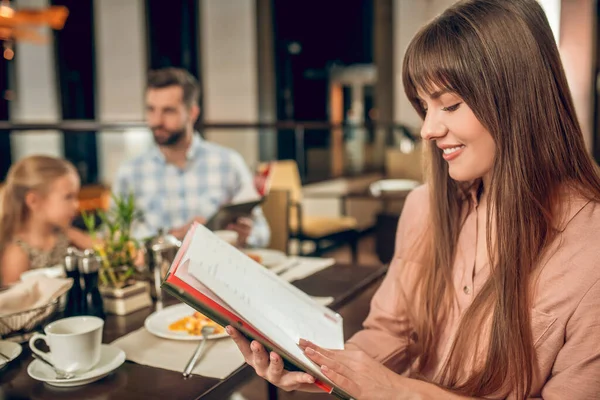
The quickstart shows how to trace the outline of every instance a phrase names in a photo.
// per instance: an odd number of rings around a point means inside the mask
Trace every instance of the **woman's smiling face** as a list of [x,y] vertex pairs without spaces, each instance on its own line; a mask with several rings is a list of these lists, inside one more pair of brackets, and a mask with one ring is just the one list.
[[451,178],[457,181],[471,181],[479,178],[483,178],[490,173],[494,162],[496,151],[496,145],[490,133],[481,123],[470,108],[457,94],[444,90],[435,90],[429,94],[420,90],[418,94],[425,114],[425,118],[421,131],[421,136],[424,140],[433,141],[447,162]]

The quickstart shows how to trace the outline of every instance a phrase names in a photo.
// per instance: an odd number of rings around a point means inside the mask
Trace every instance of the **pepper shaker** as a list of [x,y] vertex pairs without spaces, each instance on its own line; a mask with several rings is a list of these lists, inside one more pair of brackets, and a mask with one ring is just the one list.
[[81,315],[83,310],[82,297],[82,291],[80,279],[79,265],[81,254],[75,247],[68,247],[64,262],[65,272],[67,277],[73,279],[73,284],[67,295],[66,307],[64,312],[66,317]]
[[83,305],[85,314],[104,318],[105,316],[103,305],[103,301],[99,289],[99,272],[101,265],[101,261],[94,251],[90,249],[84,251],[83,256],[80,260],[79,266],[79,270],[81,274],[81,278],[83,285]]

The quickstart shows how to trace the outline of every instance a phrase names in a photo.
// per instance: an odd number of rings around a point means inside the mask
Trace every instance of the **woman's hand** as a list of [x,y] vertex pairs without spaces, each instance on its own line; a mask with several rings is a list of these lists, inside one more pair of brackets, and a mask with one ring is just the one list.
[[403,387],[402,383],[405,378],[395,373],[360,350],[330,350],[324,349],[308,341],[301,339],[300,344],[308,358],[320,366],[322,373],[337,386],[345,391],[354,398],[358,400],[386,400],[390,399],[399,400],[420,399],[420,395]]
[[316,381],[311,375],[303,372],[292,372],[284,370],[283,365],[283,359],[277,354],[272,351],[269,355],[264,347],[256,341],[250,342],[238,331],[231,326],[227,326],[226,331],[232,338],[243,355],[246,362],[255,369],[257,375],[265,379],[283,390],[288,391],[299,390],[304,391],[317,392],[320,390],[312,384]]

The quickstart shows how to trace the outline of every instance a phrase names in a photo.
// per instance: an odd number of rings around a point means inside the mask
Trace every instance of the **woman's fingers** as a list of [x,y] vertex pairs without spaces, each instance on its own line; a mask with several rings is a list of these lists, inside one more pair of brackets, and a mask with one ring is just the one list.
[[275,385],[286,391],[299,390],[305,390],[312,386],[314,382],[314,378],[306,373],[300,372],[294,372],[284,371],[284,372],[279,382]]
[[278,382],[281,378],[284,371],[283,361],[280,356],[273,352],[269,354],[270,361],[266,376],[266,379],[273,383]]
[[258,341],[253,341],[250,346],[253,354],[253,361],[252,365],[253,365],[258,375],[264,378],[266,378],[268,367],[269,369],[269,356],[262,345]]
[[311,386],[315,381],[314,377],[304,372],[291,372],[284,369],[284,362],[280,355],[273,352],[268,353],[262,345],[256,341],[249,342],[239,331],[229,325],[225,330],[232,338],[242,353],[247,363],[254,368],[257,374],[280,388],[284,390],[289,391]]
[[250,346],[250,342],[237,330],[231,326],[227,326],[226,331],[229,335],[232,338],[244,357],[244,358],[247,363],[252,365],[253,353]]
[[267,373],[266,379],[284,390],[289,391],[298,389],[303,386],[313,384],[316,380],[310,375],[303,372],[292,372],[284,370],[283,363],[284,365],[283,359],[277,354],[271,351],[270,356],[270,364]]

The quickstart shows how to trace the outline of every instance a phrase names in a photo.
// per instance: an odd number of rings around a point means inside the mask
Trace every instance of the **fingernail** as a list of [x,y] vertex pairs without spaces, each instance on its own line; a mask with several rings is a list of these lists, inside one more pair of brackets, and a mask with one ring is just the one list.
[[315,353],[315,352],[312,348],[308,347],[310,348],[306,348],[305,353],[306,351],[306,354],[310,355],[314,355]]
[[313,383],[315,382],[315,378],[311,376],[309,376],[304,380],[308,383]]
[[232,332],[232,330],[230,326],[227,326],[225,329],[227,333],[227,334],[231,336]]
[[329,372],[330,371],[328,367],[324,365],[322,365],[321,368],[321,370],[325,373]]
[[273,362],[277,362],[277,360],[276,356],[272,353],[270,355],[270,360]]

